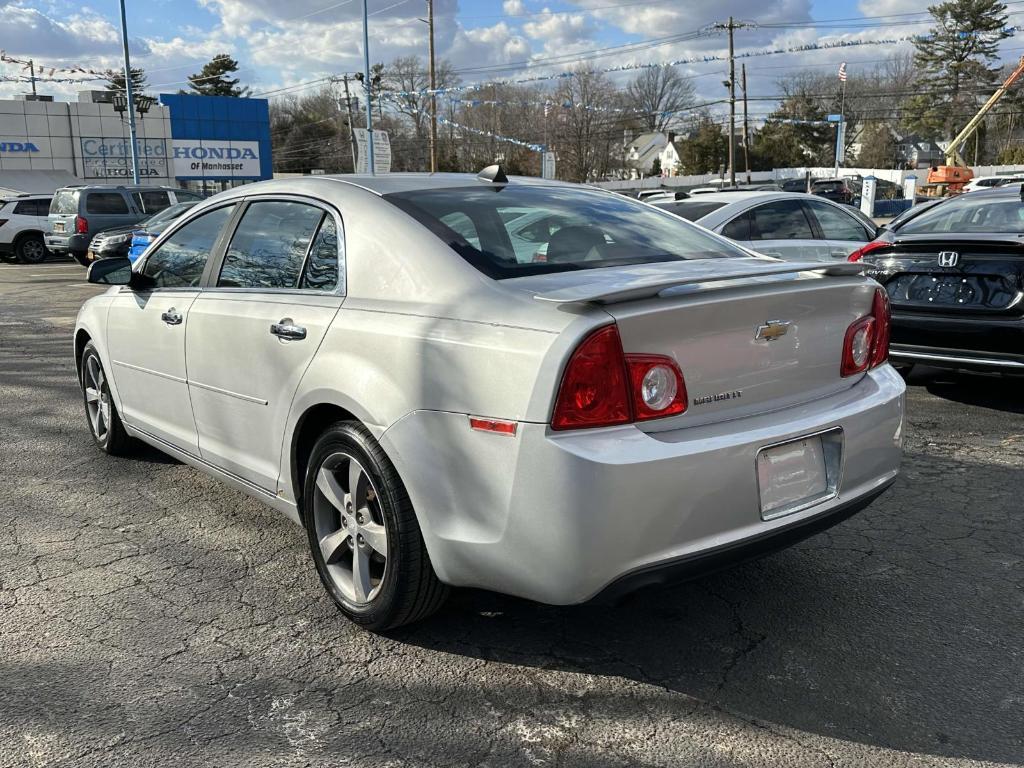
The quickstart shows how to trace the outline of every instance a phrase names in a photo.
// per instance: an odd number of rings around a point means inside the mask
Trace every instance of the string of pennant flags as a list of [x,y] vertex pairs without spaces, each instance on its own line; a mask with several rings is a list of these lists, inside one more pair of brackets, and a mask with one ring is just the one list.
[[[729,61],[728,54],[710,54],[680,58],[663,62],[632,63],[579,71],[568,71],[527,77],[502,79],[472,84],[431,89],[391,92],[399,96],[443,95],[461,93],[493,86],[526,84],[552,81],[569,78],[582,74],[611,74],[635,70],[663,68],[694,64]],[[930,40],[933,36],[923,35],[904,35],[893,37],[869,40],[835,40],[792,46],[760,49],[736,53],[734,59],[743,59],[764,56],[832,50],[873,45],[893,45],[901,43]],[[1023,26],[1014,26],[1004,30],[1012,34],[1024,30]]]
[[[35,79],[53,82],[86,82],[92,80],[104,79],[107,74],[105,70],[97,70],[78,66],[72,67],[48,66],[42,65],[34,68],[37,74]],[[0,50],[0,62],[22,65],[22,71],[28,71],[33,68],[34,62],[9,56],[5,50]],[[82,75],[88,75],[91,77],[67,78],[54,78],[57,72]],[[31,80],[31,77],[23,77],[23,81],[27,82]],[[14,78],[5,77],[4,80],[10,81]]]

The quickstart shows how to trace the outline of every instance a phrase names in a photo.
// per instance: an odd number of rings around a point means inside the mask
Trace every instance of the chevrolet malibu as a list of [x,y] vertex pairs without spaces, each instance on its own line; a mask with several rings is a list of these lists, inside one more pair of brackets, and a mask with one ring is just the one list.
[[[85,303],[77,319],[74,346],[89,428],[101,450],[122,455],[142,440],[264,501],[304,527],[316,569],[329,595],[352,620],[374,631],[424,618],[442,604],[449,586],[485,588],[555,605],[604,599],[762,554],[806,537],[864,508],[894,481],[900,463],[904,384],[887,362],[889,315],[886,294],[853,263],[789,263],[755,254],[664,211],[614,194],[575,185],[513,178],[494,167],[474,175],[325,176],[265,182],[228,191],[199,204],[168,228],[136,263],[105,259],[90,266],[89,281],[112,287]],[[556,214],[547,230],[532,233],[545,260],[514,246],[507,226],[532,212]]]

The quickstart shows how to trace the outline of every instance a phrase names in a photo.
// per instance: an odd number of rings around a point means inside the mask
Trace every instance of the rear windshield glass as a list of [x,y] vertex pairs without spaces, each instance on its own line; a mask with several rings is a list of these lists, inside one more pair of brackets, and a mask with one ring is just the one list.
[[570,187],[547,187],[510,184],[506,186],[478,186],[395,193],[383,197],[425,225],[477,269],[496,279],[554,272],[667,261],[744,256],[748,254],[656,208],[614,194]]
[[960,233],[1024,233],[1024,203],[1018,197],[993,199],[988,192],[965,195],[937,206],[911,219],[898,229],[901,234]]
[[691,221],[696,221],[726,205],[724,202],[709,202],[685,201],[681,202],[653,203],[658,207],[680,216]]
[[56,214],[76,214],[78,211],[78,200],[79,192],[76,190],[60,190],[56,192],[51,204],[49,212]]

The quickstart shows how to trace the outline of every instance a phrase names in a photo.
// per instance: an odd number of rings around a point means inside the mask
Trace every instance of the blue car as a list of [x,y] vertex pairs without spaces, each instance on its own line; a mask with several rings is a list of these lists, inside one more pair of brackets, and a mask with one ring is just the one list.
[[142,222],[140,228],[132,230],[131,242],[128,257],[133,264],[146,249],[162,232],[167,226],[200,201],[176,203]]

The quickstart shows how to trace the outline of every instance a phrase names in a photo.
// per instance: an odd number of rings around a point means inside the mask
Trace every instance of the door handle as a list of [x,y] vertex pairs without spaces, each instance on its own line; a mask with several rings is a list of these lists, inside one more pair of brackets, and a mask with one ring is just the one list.
[[837,258],[844,258],[848,257],[850,252],[843,250],[832,250],[830,253],[831,256]]
[[270,325],[270,333],[282,339],[289,340],[300,340],[305,339],[307,333],[306,328],[295,325],[291,318],[284,318],[278,323]]
[[168,325],[179,325],[182,323],[183,319],[182,315],[173,307],[161,314],[161,318],[164,323]]

